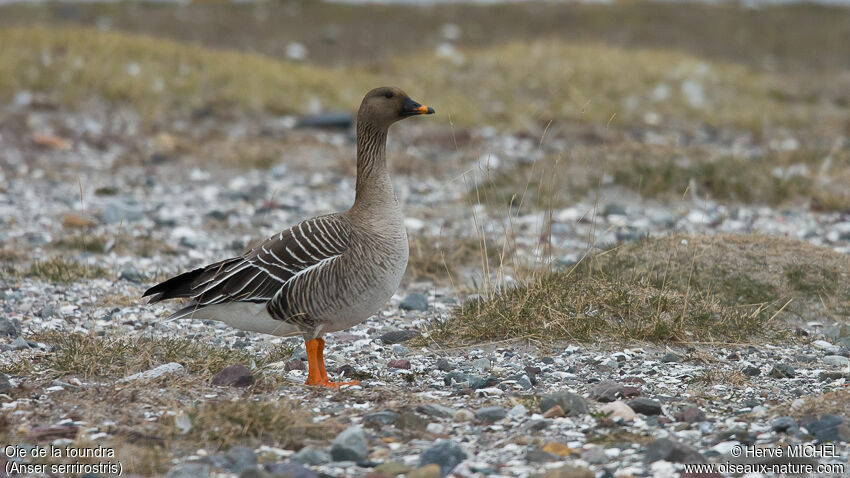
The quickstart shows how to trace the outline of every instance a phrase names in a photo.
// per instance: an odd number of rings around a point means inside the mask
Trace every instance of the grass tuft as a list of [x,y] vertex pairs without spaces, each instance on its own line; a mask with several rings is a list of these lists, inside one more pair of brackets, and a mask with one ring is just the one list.
[[29,269],[25,272],[26,276],[36,277],[53,282],[68,283],[86,279],[105,278],[110,276],[109,272],[104,268],[97,266],[88,266],[75,261],[65,259],[58,256],[42,261],[37,261],[31,265]]
[[47,367],[58,376],[77,375],[85,378],[124,376],[150,369],[165,363],[178,362],[185,366],[190,374],[209,379],[229,364],[240,363],[249,367],[253,362],[260,371],[265,365],[290,357],[292,350],[289,346],[280,345],[270,350],[264,355],[258,355],[244,350],[215,347],[204,343],[182,338],[142,337],[135,338],[127,337],[107,338],[84,334],[46,331],[39,333],[29,339],[52,344],[56,349],[45,358]]

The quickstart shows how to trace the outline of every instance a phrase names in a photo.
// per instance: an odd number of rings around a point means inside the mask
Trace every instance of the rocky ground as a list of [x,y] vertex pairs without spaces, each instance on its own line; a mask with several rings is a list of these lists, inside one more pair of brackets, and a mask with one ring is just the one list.
[[[333,392],[305,387],[305,357],[301,342],[235,331],[210,321],[162,322],[174,304],[143,305],[140,292],[160,279],[230,255],[298,220],[348,206],[353,197],[353,137],[347,128],[296,128],[296,117],[263,117],[169,125],[170,134],[145,137],[133,113],[93,107],[79,114],[42,103],[22,93],[9,105],[0,124],[1,175],[0,225],[4,271],[0,281],[3,374],[0,378],[4,438],[19,446],[114,446],[126,474],[173,476],[442,476],[676,476],[689,463],[813,466],[812,474],[848,474],[850,423],[846,385],[850,375],[850,327],[827,318],[800,322],[789,342],[641,344],[559,343],[536,346],[510,341],[454,350],[428,340],[429,323],[446,316],[480,284],[508,282],[516,270],[496,268],[484,275],[475,249],[460,259],[452,282],[439,272],[448,266],[437,258],[437,280],[411,274],[391,302],[375,317],[350,330],[330,335],[326,356],[334,376],[359,377],[362,385]],[[676,232],[757,232],[797,238],[850,254],[850,217],[841,213],[715,203],[695,195],[670,203],[646,200],[612,185],[551,211],[504,212],[504,208],[468,204],[469,190],[486,176],[541,156],[540,141],[472,129],[458,148],[448,141],[449,134],[419,123],[394,130],[390,146],[397,194],[404,205],[412,244],[437,242],[445,251],[483,236],[498,249],[509,237],[513,256],[541,261],[541,236],[551,212],[551,262],[573,264],[590,249]],[[243,421],[234,437],[185,442],[179,438],[204,428],[211,437],[220,427],[204,424],[200,410],[231,403],[289,404],[294,422],[310,423],[295,438],[270,431],[255,436]],[[210,130],[236,138],[264,137],[298,146],[297,153],[275,156],[268,170],[236,167],[209,160],[197,146]],[[200,370],[180,352],[114,370],[101,363],[117,357],[112,339],[161,341],[171,338],[237,354]],[[755,451],[799,444],[808,446],[789,461]],[[68,353],[72,343],[57,337],[101,337],[92,350]],[[576,144],[555,136],[547,145],[556,151]],[[131,456],[144,445],[149,450],[145,464]],[[7,463],[28,463],[6,452]],[[774,474],[763,468],[749,477]]]

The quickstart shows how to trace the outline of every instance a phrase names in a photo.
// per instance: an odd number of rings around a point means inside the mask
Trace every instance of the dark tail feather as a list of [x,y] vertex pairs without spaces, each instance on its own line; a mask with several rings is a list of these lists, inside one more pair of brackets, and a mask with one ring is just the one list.
[[155,303],[164,300],[175,298],[189,297],[193,296],[193,284],[198,277],[206,271],[206,268],[200,268],[178,275],[156,285],[145,291],[142,297],[151,297],[148,303]]

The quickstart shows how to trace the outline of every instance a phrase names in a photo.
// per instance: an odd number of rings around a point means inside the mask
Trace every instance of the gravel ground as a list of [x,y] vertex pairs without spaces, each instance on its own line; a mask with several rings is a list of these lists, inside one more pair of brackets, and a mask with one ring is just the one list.
[[[458,476],[677,476],[687,463],[781,464],[787,461],[752,450],[800,444],[824,456],[798,456],[790,461],[801,466],[845,465],[850,455],[850,416],[846,410],[811,408],[811,397],[845,390],[850,373],[850,330],[825,321],[804,323],[798,332],[808,337],[790,344],[654,345],[563,344],[544,350],[508,342],[461,350],[403,345],[434,319],[446,315],[467,293],[441,283],[407,281],[379,315],[349,330],[331,335],[326,356],[333,373],[368,372],[360,386],[336,392],[304,389],[305,372],[297,364],[304,350],[298,341],[235,331],[210,321],[161,322],[172,304],[143,305],[137,298],[154,280],[241,252],[246,245],[300,219],[347,207],[353,196],[353,177],[332,167],[354,150],[349,131],[292,130],[292,118],[237,120],[223,128],[235,135],[248,134],[260,124],[280,125],[270,135],[311,139],[310,168],[287,166],[286,158],[268,171],[230,169],[195,158],[157,152],[156,138],[145,138],[134,115],[122,111],[83,115],[34,107],[25,98],[12,105],[6,116],[25,120],[0,122],[0,242],[23,263],[60,253],[106,272],[105,276],[65,284],[7,274],[0,278],[2,362],[7,365],[52,353],[51,346],[21,339],[40,329],[99,333],[106,336],[186,336],[216,346],[262,351],[282,342],[297,347],[292,357],[268,366],[285,383],[274,394],[309,406],[317,422],[334,421],[346,426],[332,442],[319,442],[298,452],[260,449],[201,450],[191,456],[177,456],[168,476],[361,476],[440,476],[451,472]],[[672,205],[645,201],[610,187],[598,202],[591,198],[553,212],[553,256],[571,263],[583,255],[592,236],[597,244],[609,244],[673,232],[756,232],[795,237],[850,254],[850,220],[847,216],[749,206],[729,207],[691,198]],[[448,156],[468,172],[467,181],[438,179],[416,173],[394,176],[397,192],[405,206],[411,237],[476,238],[476,223],[488,234],[501,234],[505,220],[484,206],[462,207],[467,185],[481,170],[480,162],[462,160],[477,155],[431,145],[402,146],[400,135],[428,135],[421,125],[397,130],[389,153],[425,162]],[[111,426],[57,415],[52,423],[32,423],[33,409],[49,406],[51,394],[95,385],[92,381],[46,382],[33,375],[0,379],[2,410],[20,427],[74,425],[82,428],[92,442],[109,438]],[[499,151],[499,169],[534,156],[534,141],[477,131],[481,151]],[[543,213],[515,217],[518,254],[532,257],[539,242]],[[111,237],[100,254],[56,249],[55,241],[82,234],[73,226],[91,220],[86,237]],[[33,387],[25,398],[9,392],[24,385]],[[480,272],[470,270],[464,279],[480,281]],[[153,407],[152,417],[169,413],[169,409]],[[158,372],[181,373],[176,365]],[[256,469],[258,456],[268,463]],[[168,391],[167,380],[156,385]]]

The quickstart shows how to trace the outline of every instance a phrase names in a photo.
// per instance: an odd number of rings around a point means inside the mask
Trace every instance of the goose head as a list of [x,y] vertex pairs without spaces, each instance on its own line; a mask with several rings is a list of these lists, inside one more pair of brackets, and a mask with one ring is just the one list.
[[426,114],[431,114],[435,112],[433,108],[424,106],[410,98],[405,92],[396,87],[387,86],[373,89],[365,95],[358,112],[358,121],[367,122],[380,129],[387,129],[391,124],[408,117]]

